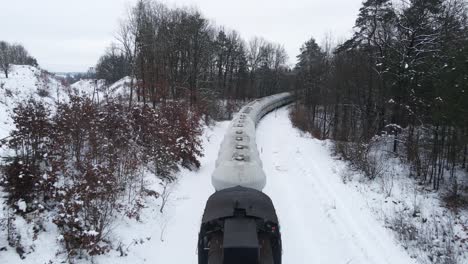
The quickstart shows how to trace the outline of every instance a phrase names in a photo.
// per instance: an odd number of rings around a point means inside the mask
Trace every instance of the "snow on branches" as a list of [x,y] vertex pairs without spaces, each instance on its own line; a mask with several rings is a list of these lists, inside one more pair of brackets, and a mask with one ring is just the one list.
[[158,199],[159,194],[145,188],[144,174],[148,171],[153,172],[156,177],[169,181],[173,181],[180,166],[192,169],[200,167],[198,157],[203,156],[200,138],[202,131],[201,115],[190,110],[184,103],[172,102],[153,108],[146,106],[134,106],[130,108],[114,101],[98,105],[86,96],[71,96],[68,102],[58,104],[53,114],[43,103],[31,100],[19,104],[14,110],[13,120],[17,128],[11,132],[8,144],[14,154],[9,159],[5,169],[5,175],[1,182],[7,193],[9,206],[22,215],[47,211],[55,215],[53,221],[58,226],[68,257],[80,256],[84,253],[91,255],[103,254],[111,248],[109,237],[111,224],[119,213],[138,220],[140,211],[144,206],[144,197],[150,195]]

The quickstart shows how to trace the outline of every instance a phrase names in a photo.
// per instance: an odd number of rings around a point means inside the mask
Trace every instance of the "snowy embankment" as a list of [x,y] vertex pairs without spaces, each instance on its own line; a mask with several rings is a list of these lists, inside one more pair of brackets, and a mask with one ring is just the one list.
[[[204,156],[200,159],[201,165],[199,171],[190,171],[186,169],[182,169],[178,176],[179,180],[169,186],[165,193],[160,181],[152,175],[146,177],[148,189],[157,190],[167,201],[162,214],[160,210],[162,203],[162,198],[155,199],[149,196],[144,203],[145,208],[142,210],[139,221],[123,216],[117,220],[112,229],[113,250],[106,255],[94,257],[93,261],[100,264],[137,263],[197,263],[196,245],[201,219],[206,201],[214,191],[211,182],[211,173],[213,172],[220,145],[228,126],[230,122],[219,122],[214,127],[205,129],[203,136]],[[59,263],[66,260],[63,255],[55,255],[62,251],[58,239],[59,235],[54,224],[50,223],[45,227],[47,231],[41,233],[33,243],[35,250],[23,260],[12,250],[0,253],[0,263],[19,263],[26,264],[49,263],[49,260]],[[33,231],[28,229],[27,225],[23,222],[24,236],[34,236]],[[76,263],[90,263],[90,259],[84,259]]]
[[268,115],[262,120],[257,129],[257,142],[267,179],[267,184],[264,191],[272,198],[280,220],[283,240],[283,263],[317,263],[326,264],[345,263],[376,264],[383,263],[394,264],[415,263],[398,244],[393,237],[390,231],[384,228],[382,223],[378,222],[368,207],[366,199],[362,195],[343,183],[340,178],[340,171],[346,169],[343,163],[332,158],[326,142],[302,136],[298,129],[293,128],[288,115],[288,108],[282,108]]
[[107,97],[121,97],[125,98],[129,97],[127,88],[130,84],[130,77],[126,77],[109,86],[105,85],[103,80],[95,80],[83,79],[73,84],[68,87],[63,85],[60,80],[56,79],[54,75],[35,67],[26,65],[11,65],[9,78],[5,78],[4,72],[0,72],[0,140],[9,136],[10,131],[12,131],[14,127],[11,116],[14,107],[19,103],[32,98],[43,102],[53,110],[56,103],[68,99],[70,93],[75,94],[91,96],[96,95],[101,100]]
[[107,98],[116,98],[120,97],[125,99],[129,99],[129,88],[131,84],[131,77],[125,77],[111,85],[106,85],[105,80],[84,79],[70,85],[71,89],[76,93],[80,95],[84,95],[99,101],[105,100]]
[[[15,128],[11,116],[17,104],[32,99],[44,103],[51,111],[55,111],[57,102],[67,101],[71,93],[92,95],[95,80],[83,80],[71,86],[66,86],[52,74],[35,67],[24,65],[11,65],[9,79],[0,71],[0,141],[0,163],[10,153],[5,143],[8,139],[10,132]],[[11,223],[7,222],[8,215],[13,216],[13,211],[7,209],[5,200],[6,196],[0,187],[0,263],[47,263],[62,258],[63,249],[58,230],[52,220],[55,214],[46,212],[36,212],[25,217],[17,216],[12,218]],[[20,240],[25,252],[17,252],[14,247],[10,247],[7,242],[8,226],[13,226],[15,231],[15,237]],[[129,81],[127,77],[107,88],[107,93],[124,94],[125,86]],[[27,206],[23,201],[20,208]],[[19,256],[24,253],[23,261]],[[37,226],[42,230],[36,230]],[[103,85],[101,81],[97,84]]]
[[[9,78],[5,78],[4,74],[0,72],[0,140],[8,138],[10,133],[14,128],[13,121],[11,115],[15,106],[19,103],[31,99],[37,100],[42,102],[53,110],[56,103],[68,99],[68,89],[58,80],[52,75],[42,70],[35,67],[24,65],[12,65],[9,74]],[[30,222],[21,217],[17,217],[13,223],[17,228],[19,234],[24,242],[25,247],[34,251],[32,255],[23,261],[26,263],[44,263],[54,259],[56,254],[60,247],[56,242],[57,234],[56,226],[52,222],[52,216],[45,216],[44,224],[43,228],[47,231],[37,234]],[[6,210],[5,196],[0,187],[0,263],[22,263],[18,254],[12,249],[7,250],[7,225],[6,221],[8,213],[13,214]],[[0,146],[0,162],[3,162],[3,158],[7,155],[7,150],[6,146]]]
[[197,263],[196,247],[201,218],[204,210],[205,203],[214,190],[211,184],[211,175],[213,171],[221,142],[230,122],[219,122],[214,127],[205,129],[203,137],[204,155],[200,160],[201,166],[198,171],[190,171],[184,168],[178,176],[179,181],[169,186],[165,194],[160,185],[160,181],[156,180],[149,184],[148,188],[158,190],[163,196],[167,195],[167,203],[164,208],[163,214],[160,213],[162,198],[147,200],[139,222],[127,218],[121,219],[113,229],[116,246],[121,245],[122,250],[126,257],[121,257],[121,252],[113,251],[108,255],[95,257],[96,263],[104,264],[111,263],[176,263],[193,264]]
[[32,66],[22,65],[12,65],[10,71],[9,78],[5,78],[4,74],[0,72],[0,140],[8,136],[13,127],[12,119],[10,117],[13,109],[17,103],[32,98],[43,102],[50,106],[59,101],[66,99],[68,94],[66,89],[60,82],[51,75],[44,71]]

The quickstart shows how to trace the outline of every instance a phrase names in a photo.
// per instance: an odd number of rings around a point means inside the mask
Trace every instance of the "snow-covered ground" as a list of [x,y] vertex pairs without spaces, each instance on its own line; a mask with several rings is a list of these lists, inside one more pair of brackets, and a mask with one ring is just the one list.
[[[214,191],[211,182],[211,173],[213,172],[220,145],[229,122],[219,122],[214,127],[205,129],[203,137],[204,155],[200,160],[201,166],[198,171],[191,171],[184,169],[180,172],[178,182],[169,187],[169,198],[162,215],[160,211],[161,199],[154,200],[148,200],[139,223],[134,220],[123,219],[113,228],[114,236],[117,246],[120,242],[127,257],[121,257],[120,252],[112,251],[109,255],[96,257],[96,263],[108,264],[121,263],[182,263],[186,264],[197,263],[197,242],[201,219],[207,199]],[[159,190],[162,194],[161,187],[157,179],[147,188]]]
[[[149,196],[145,202],[145,207],[142,211],[139,221],[123,216],[115,222],[110,237],[113,241],[113,250],[106,255],[98,256],[93,258],[94,263],[137,263],[197,263],[196,246],[200,223],[206,201],[214,191],[211,182],[211,176],[222,139],[229,122],[219,122],[214,127],[205,129],[203,140],[204,152],[205,156],[201,158],[201,168],[197,171],[182,169],[179,175],[179,181],[168,187],[168,201],[161,215],[160,210],[162,198],[155,199]],[[47,223],[46,232],[41,232],[35,241],[30,244],[36,249],[22,260],[14,250],[0,251],[0,263],[16,263],[31,264],[53,263],[61,263],[65,261],[64,254],[55,255],[62,252],[58,239],[59,235],[53,223]],[[147,177],[147,188],[160,191],[163,195],[161,181],[154,177]],[[22,229],[23,237],[32,237],[33,233],[23,219],[19,218],[18,227]],[[92,259],[88,258],[77,261],[77,263],[90,263]]]
[[[404,250],[401,242],[397,241],[397,234],[384,226],[388,226],[392,216],[403,215],[406,205],[412,202],[412,192],[394,187],[391,196],[387,196],[388,190],[382,190],[377,182],[370,184],[354,181],[343,183],[342,177],[349,172],[345,162],[335,159],[330,153],[330,141],[320,141],[303,134],[293,127],[289,119],[287,108],[282,108],[266,116],[257,127],[257,142],[267,179],[265,191],[273,200],[280,220],[283,239],[283,264],[318,263],[348,263],[377,264],[382,263],[403,264],[420,262],[420,256],[411,251],[411,245],[405,245],[410,253]],[[162,199],[147,198],[139,221],[122,216],[115,221],[110,237],[114,248],[106,255],[94,257],[94,263],[108,264],[113,263],[197,263],[196,245],[200,222],[206,201],[214,191],[210,181],[220,145],[229,122],[219,122],[214,127],[205,129],[203,136],[204,155],[201,159],[201,168],[197,171],[181,170],[178,182],[167,187],[168,201],[161,215],[160,210]],[[63,97],[61,85],[39,70],[26,66],[15,66],[11,79],[0,78],[0,94],[0,138],[7,136],[12,127],[11,120],[8,116],[17,100],[38,96],[52,104],[56,99],[53,92],[59,91],[58,97]],[[14,250],[0,251],[0,263],[55,263],[65,262],[55,225],[49,219],[44,222],[45,232],[40,232],[34,241],[34,229],[21,218],[14,224],[21,229],[21,234],[34,250],[22,261]],[[436,198],[424,197],[417,201],[422,213],[418,219],[431,217],[440,222],[431,212],[437,207],[437,215],[442,216],[444,211],[434,202]],[[71,86],[84,93],[93,92],[94,82],[85,80]],[[154,177],[147,177],[147,188],[163,193],[162,182]],[[125,78],[107,89],[120,95],[130,80]],[[462,229],[465,218],[454,218],[458,234],[464,239]],[[41,97],[38,91],[45,88],[49,90],[49,96]],[[0,248],[6,245],[4,233],[0,233]],[[80,263],[91,263],[90,258],[82,259]],[[6,212],[2,210],[0,218],[4,217]]]
[[[68,99],[68,89],[58,80],[52,75],[42,70],[35,67],[24,65],[12,65],[9,74],[9,78],[5,78],[4,74],[0,72],[0,140],[8,137],[10,132],[14,127],[13,121],[11,117],[14,108],[18,103],[32,98],[43,102],[52,109],[56,102]],[[46,215],[44,217],[43,228],[47,231],[36,234],[32,225],[25,219],[21,217],[17,217],[14,221],[14,225],[24,244],[25,248],[33,250],[33,257],[25,259],[25,263],[45,263],[54,258],[56,253],[60,247],[56,242],[57,232],[56,226],[52,222],[51,215]],[[6,231],[0,228],[0,248],[4,248],[0,253],[0,263],[22,263],[18,254],[13,250],[4,251],[7,244]],[[8,212],[4,206],[4,194],[0,189],[0,227],[4,228]],[[0,163],[3,159],[7,152],[5,145],[0,148]]]
[[284,264],[293,263],[318,263],[325,264],[348,263],[373,264],[386,263],[391,264],[415,263],[393,237],[390,231],[386,229],[377,221],[367,205],[366,200],[362,195],[343,183],[338,173],[345,168],[342,163],[332,158],[325,142],[302,136],[298,130],[293,128],[288,116],[288,108],[282,108],[268,115],[262,120],[257,129],[257,142],[267,179],[267,184],[264,191],[272,198],[280,220],[283,243],[283,260]]
[[[57,103],[68,99],[69,95],[72,91],[53,75],[45,71],[35,67],[26,65],[11,65],[9,78],[6,78],[2,71],[0,74],[0,140],[7,139],[14,126],[11,116],[14,108],[19,102],[23,102],[31,98],[43,102],[53,111]],[[57,239],[59,235],[56,225],[52,223],[53,214],[43,214],[41,217],[30,215],[29,220],[22,217],[16,217],[13,223],[17,232],[21,237],[21,242],[26,250],[25,259],[21,260],[15,249],[7,247],[7,241],[6,220],[9,213],[6,209],[4,200],[5,196],[0,187],[0,263],[49,263],[49,261],[57,259],[57,253],[61,253],[62,247]],[[92,95],[94,80],[83,80],[71,86],[77,93]],[[125,91],[125,86],[129,81],[128,77],[109,87],[109,91],[121,94]],[[34,225],[30,222],[33,219],[44,219],[40,224],[44,230],[37,232],[33,229]],[[7,147],[0,144],[0,163],[3,162],[3,158],[8,154]],[[98,84],[103,85],[102,80]]]
[[[257,140],[264,168],[268,178],[265,192],[272,198],[277,210],[281,223],[283,238],[283,264],[318,263],[367,263],[371,264],[388,263],[396,264],[416,263],[399,244],[390,230],[386,229],[383,222],[379,222],[369,207],[365,195],[342,182],[340,172],[347,168],[343,162],[333,159],[326,143],[304,136],[291,125],[286,107],[267,115],[261,122],[257,131]],[[204,136],[205,156],[201,161],[202,166],[199,172],[182,171],[177,184],[172,187],[169,204],[165,207],[164,214],[159,213],[160,200],[149,201],[140,222],[124,219],[113,229],[117,239],[121,241],[127,257],[121,257],[120,252],[114,251],[109,255],[96,257],[96,263],[142,263],[156,261],[163,263],[197,263],[196,244],[201,217],[207,199],[214,191],[211,185],[211,175],[222,138],[229,122],[218,123],[213,129],[207,129]],[[156,180],[151,187],[161,190]]]
[[9,78],[5,78],[4,72],[0,72],[0,140],[8,136],[13,127],[11,116],[13,109],[17,103],[32,98],[42,101],[53,110],[56,102],[60,101],[67,100],[70,93],[86,95],[92,97],[97,86],[97,95],[101,101],[106,97],[128,97],[128,87],[130,84],[130,78],[126,77],[107,87],[102,79],[98,81],[87,79],[81,80],[67,87],[62,84],[60,80],[56,79],[54,75],[35,67],[26,65],[11,65]]
[[48,73],[33,66],[21,65],[11,65],[9,76],[9,78],[5,78],[4,74],[0,72],[0,140],[8,136],[13,127],[12,121],[10,117],[13,109],[18,102],[33,98],[44,102],[49,105],[53,105],[57,101],[66,99],[68,94],[65,87],[56,79]]
[[75,94],[85,95],[98,101],[102,101],[108,98],[116,98],[121,97],[127,99],[129,98],[129,89],[131,81],[131,77],[125,77],[111,85],[106,85],[105,80],[83,79],[72,84],[70,86]]

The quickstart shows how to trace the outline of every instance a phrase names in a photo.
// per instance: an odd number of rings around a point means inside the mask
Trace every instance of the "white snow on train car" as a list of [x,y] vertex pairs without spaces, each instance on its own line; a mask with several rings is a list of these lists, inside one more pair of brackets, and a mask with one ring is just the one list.
[[282,93],[254,100],[242,108],[240,112],[235,116],[229,127],[222,143],[220,149],[216,163],[216,167],[212,175],[212,183],[216,191],[237,186],[247,187],[262,191],[266,184],[266,178],[258,152],[255,138],[256,132],[255,133],[256,126],[263,116],[275,109],[290,103],[293,99],[292,93]]

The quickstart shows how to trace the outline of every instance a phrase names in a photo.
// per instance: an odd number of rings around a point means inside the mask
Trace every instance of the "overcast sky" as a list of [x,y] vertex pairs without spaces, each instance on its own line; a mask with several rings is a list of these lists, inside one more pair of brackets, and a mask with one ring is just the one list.
[[[0,40],[22,43],[38,61],[41,66],[50,71],[59,72],[86,71],[89,67],[94,65],[107,46],[112,42],[118,27],[119,20],[125,16],[126,11],[138,0],[0,0]],[[261,36],[268,40],[280,43],[284,45],[290,57],[290,62],[294,63],[300,47],[309,37],[315,37],[320,43],[327,32],[331,32],[336,39],[341,40],[350,36],[352,32],[352,28],[360,7],[362,0],[165,0],[169,6],[195,6],[209,19],[230,29],[235,29],[246,39],[256,36]]]

